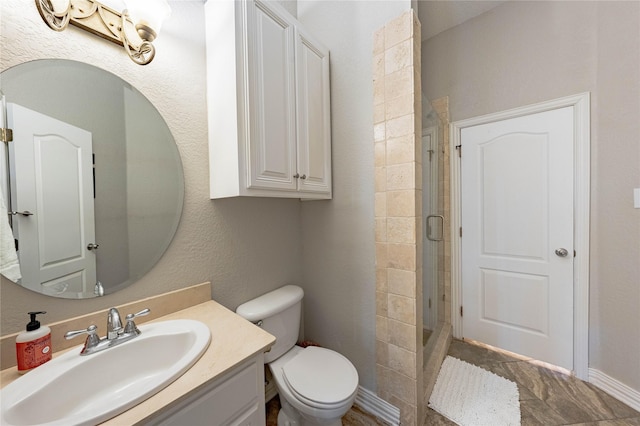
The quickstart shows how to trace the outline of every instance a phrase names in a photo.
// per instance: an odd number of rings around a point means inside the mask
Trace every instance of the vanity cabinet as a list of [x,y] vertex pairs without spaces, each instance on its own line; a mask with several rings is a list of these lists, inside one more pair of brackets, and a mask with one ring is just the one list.
[[309,199],[328,199],[332,197],[329,79],[329,52],[303,28],[299,22],[277,3],[257,0],[237,1],[222,0],[206,2],[207,95],[208,109],[210,171],[210,195],[213,199],[238,196],[282,197]]
[[261,426],[266,423],[265,412],[264,373],[264,357],[262,353],[245,362],[201,389],[195,391],[184,399],[168,409],[163,411],[161,415],[146,423],[165,426],[207,425]]

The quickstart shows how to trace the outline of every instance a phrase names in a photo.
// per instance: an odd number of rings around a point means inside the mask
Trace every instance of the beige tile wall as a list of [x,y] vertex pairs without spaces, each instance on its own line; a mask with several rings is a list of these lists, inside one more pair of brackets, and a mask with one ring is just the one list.
[[417,424],[417,419],[423,418],[421,405],[423,352],[422,344],[422,241],[416,238],[422,231],[421,211],[422,199],[421,131],[420,24],[414,12],[409,10],[374,33],[373,87],[374,91],[375,212],[376,264],[376,300],[377,378],[378,396],[400,408],[402,424]]

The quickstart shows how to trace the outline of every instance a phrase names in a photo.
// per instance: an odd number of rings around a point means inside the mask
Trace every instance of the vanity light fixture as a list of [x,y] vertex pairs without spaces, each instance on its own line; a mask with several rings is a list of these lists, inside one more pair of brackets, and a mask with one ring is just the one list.
[[155,55],[155,49],[152,43],[159,33],[162,23],[169,15],[171,11],[169,6],[165,0],[125,0],[126,9],[119,12],[95,0],[35,0],[40,15],[50,28],[56,31],[62,31],[70,24],[88,31],[105,39],[123,46],[131,59],[138,64],[145,65],[151,62]]

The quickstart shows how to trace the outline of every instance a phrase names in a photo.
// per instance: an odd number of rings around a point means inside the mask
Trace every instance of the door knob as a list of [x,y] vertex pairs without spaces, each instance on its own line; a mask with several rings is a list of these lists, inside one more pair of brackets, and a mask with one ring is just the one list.
[[99,246],[98,244],[91,243],[87,245],[87,249],[91,251],[92,250],[97,250]]
[[568,255],[568,251],[564,248],[560,248],[555,250],[555,254],[560,257],[565,257]]

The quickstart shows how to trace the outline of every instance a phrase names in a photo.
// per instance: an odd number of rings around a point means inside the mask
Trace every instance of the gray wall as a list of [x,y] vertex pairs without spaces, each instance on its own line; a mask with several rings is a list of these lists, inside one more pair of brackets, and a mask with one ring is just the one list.
[[[207,281],[213,283],[212,298],[233,309],[242,302],[286,283],[299,283],[302,279],[302,256],[300,202],[296,200],[270,199],[234,199],[213,201],[209,199],[205,83],[204,14],[202,1],[171,1],[172,14],[155,43],[158,52],[152,63],[146,66],[134,65],[121,47],[73,27],[59,33],[47,28],[33,3],[22,0],[3,0],[0,4],[0,71],[30,60],[46,58],[65,58],[85,62],[112,72],[133,85],[154,104],[167,123],[175,139],[183,161],[185,178],[185,203],[182,218],[173,242],[158,264],[143,278],[128,288],[102,298],[86,300],[64,300],[43,296],[23,289],[3,278],[0,284],[0,325],[2,335],[22,330],[28,319],[26,312],[41,309],[49,312],[41,319],[48,323]],[[88,96],[86,102],[97,102],[101,100]]]
[[422,54],[422,88],[429,100],[449,95],[451,117],[453,121],[588,91],[592,94],[591,126],[592,132],[591,201],[590,306],[590,365],[640,392],[640,216],[640,210],[633,208],[632,189],[640,185],[640,2],[510,2],[424,42]]
[[306,202],[302,204],[303,284],[305,291],[305,336],[344,354],[355,364],[360,375],[360,384],[369,389],[375,390],[375,290],[374,215],[373,106],[372,70],[373,32],[410,8],[410,1],[299,1],[298,6],[298,18],[310,32],[330,49],[331,59],[332,152],[333,164],[333,200],[329,202]]

